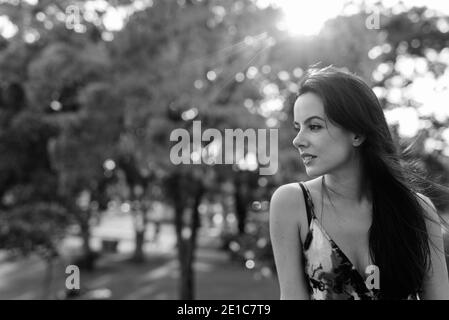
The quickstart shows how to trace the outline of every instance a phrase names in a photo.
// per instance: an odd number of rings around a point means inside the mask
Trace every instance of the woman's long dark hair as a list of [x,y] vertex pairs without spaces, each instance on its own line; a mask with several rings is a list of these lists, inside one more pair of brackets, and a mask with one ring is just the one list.
[[430,266],[430,253],[429,238],[426,228],[425,218],[429,218],[416,193],[421,190],[418,185],[413,184],[409,176],[411,172],[401,165],[401,159],[388,127],[382,108],[375,94],[363,80],[355,75],[330,66],[322,69],[313,69],[302,79],[299,95],[309,92],[315,93],[322,99],[326,115],[332,123],[351,132],[364,135],[366,139],[360,148],[364,178],[371,193],[373,206],[372,224],[369,231],[369,245],[371,259],[380,271],[380,299],[405,299],[409,294],[418,293],[422,290],[423,279]]

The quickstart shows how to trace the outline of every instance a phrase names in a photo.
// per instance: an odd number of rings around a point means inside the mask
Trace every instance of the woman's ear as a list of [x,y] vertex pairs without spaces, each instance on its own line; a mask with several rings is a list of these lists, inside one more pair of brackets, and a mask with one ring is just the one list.
[[354,134],[353,139],[353,146],[355,147],[359,147],[365,140],[365,136],[361,134]]

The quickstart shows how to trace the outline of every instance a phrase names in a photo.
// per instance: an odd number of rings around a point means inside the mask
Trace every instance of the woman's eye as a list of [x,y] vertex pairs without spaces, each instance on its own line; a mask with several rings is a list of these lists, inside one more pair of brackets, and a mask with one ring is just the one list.
[[311,125],[309,126],[310,130],[315,131],[320,129],[322,127],[319,125]]

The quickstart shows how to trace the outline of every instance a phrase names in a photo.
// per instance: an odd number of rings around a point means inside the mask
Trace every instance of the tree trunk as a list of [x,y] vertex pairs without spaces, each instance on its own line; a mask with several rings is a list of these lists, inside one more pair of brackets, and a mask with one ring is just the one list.
[[82,246],[83,250],[83,255],[80,267],[88,270],[91,271],[94,269],[94,253],[90,245],[91,232],[88,217],[85,217],[87,218],[80,223],[81,231],[81,235],[83,242]]
[[43,295],[41,299],[46,300],[51,298],[51,290],[53,274],[53,262],[54,258],[51,256],[47,256],[49,257],[44,257],[44,259],[46,266],[43,287]]
[[185,239],[182,231],[184,227],[183,219],[184,211],[183,205],[180,198],[177,198],[178,202],[175,205],[175,224],[177,239],[178,254],[180,270],[180,299],[185,300],[193,300],[195,295],[194,294],[195,290],[194,283],[194,272],[193,268],[195,253],[197,245],[197,232],[200,225],[200,220],[198,208],[204,193],[204,187],[200,184],[195,196],[192,211],[192,216],[190,220],[190,235]]
[[132,261],[139,263],[143,263],[145,260],[144,252],[143,248],[145,240],[146,225],[147,221],[146,216],[146,211],[144,210],[139,210],[136,212],[135,231],[135,248]]
[[189,249],[191,250],[192,254],[192,258],[195,251],[197,243],[197,233],[200,226],[200,215],[198,209],[198,208],[201,203],[202,198],[204,193],[204,188],[201,183],[195,197],[195,198],[192,210],[191,229],[191,236],[189,240],[191,245]]
[[186,284],[185,282],[186,289],[191,294],[185,299],[194,300],[195,285],[195,275],[193,265],[194,267],[195,256],[197,245],[197,238],[198,230],[200,226],[200,217],[199,213],[198,208],[201,202],[202,197],[204,193],[204,189],[201,183],[199,189],[196,194],[192,210],[192,216],[190,229],[191,231],[190,236],[187,240],[186,260],[185,262],[186,266],[185,268],[188,273],[186,279]]
[[246,203],[246,196],[242,187],[240,178],[236,177],[236,180],[234,180],[234,199],[236,215],[237,220],[238,232],[241,235],[245,233],[245,228],[247,212]]
[[189,241],[183,239],[182,252],[180,253],[181,263],[181,294],[180,299],[187,300],[194,300],[194,275],[192,261],[190,253],[191,251]]
[[179,298],[185,300],[192,300],[193,296],[191,281],[191,271],[188,266],[186,257],[187,253],[187,244],[186,240],[184,240],[182,232],[184,226],[183,222],[184,210],[183,205],[181,202],[181,198],[177,197],[175,203],[175,226],[177,243],[178,257],[180,272],[180,287]]
[[136,231],[135,238],[135,249],[133,257],[133,261],[139,263],[143,263],[145,260],[143,248],[144,241],[145,235],[145,231]]

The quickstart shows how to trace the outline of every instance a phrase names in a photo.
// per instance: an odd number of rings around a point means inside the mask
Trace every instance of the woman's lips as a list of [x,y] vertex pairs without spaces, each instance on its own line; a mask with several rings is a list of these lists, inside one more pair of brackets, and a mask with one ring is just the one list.
[[310,164],[316,157],[317,156],[307,155],[306,156],[302,156],[303,162],[306,165]]

